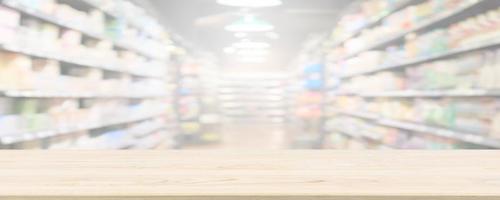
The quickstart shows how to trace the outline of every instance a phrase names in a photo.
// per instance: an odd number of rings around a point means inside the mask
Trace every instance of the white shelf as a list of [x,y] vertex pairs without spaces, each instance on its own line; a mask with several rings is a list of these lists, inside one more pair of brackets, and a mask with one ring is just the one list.
[[357,31],[353,32],[355,33],[350,34],[339,41],[335,42],[332,46],[332,47],[336,47],[341,45],[350,39],[351,39],[360,34],[365,30],[372,27],[377,24],[379,23],[387,17],[401,9],[406,7],[418,1],[414,0],[405,0],[407,1],[402,1],[391,10],[386,13],[379,16],[373,18],[364,26]]
[[4,144],[7,145],[21,142],[25,141],[29,141],[51,137],[60,135],[64,135],[77,132],[95,129],[122,124],[135,123],[133,122],[141,121],[161,116],[162,116],[166,113],[160,112],[162,113],[155,113],[147,114],[140,116],[124,118],[124,119],[113,120],[109,122],[104,123],[90,124],[82,124],[77,126],[71,127],[60,127],[53,130],[49,130],[33,132],[14,134],[0,135],[0,144]]
[[434,91],[430,90],[408,90],[398,91],[376,92],[358,92],[360,93],[352,92],[345,92],[334,94],[340,96],[356,96],[369,98],[380,97],[391,97],[402,98],[425,97],[430,97],[434,98],[443,97],[500,97],[500,90],[482,90],[476,89],[478,90],[438,90]]
[[376,48],[382,46],[389,44],[402,38],[411,33],[423,30],[428,27],[435,24],[451,18],[460,14],[477,5],[482,2],[487,0],[473,0],[467,4],[462,7],[440,13],[439,15],[408,30],[395,35],[387,39],[376,42],[364,48],[344,56],[337,60],[345,60],[349,58],[353,57],[363,52],[371,50]]
[[134,134],[135,137],[139,137],[140,138],[145,137],[155,132],[160,130],[168,128],[167,127],[167,126],[163,124],[156,124],[158,125],[151,126],[147,128],[144,128],[144,130],[141,130],[139,134]]
[[500,39],[495,41],[490,41],[487,43],[479,44],[468,47],[464,47],[456,49],[440,54],[427,57],[419,58],[414,59],[409,61],[397,64],[386,65],[359,72],[346,75],[340,76],[340,78],[345,79],[354,77],[362,75],[370,74],[382,71],[400,69],[406,67],[424,63],[446,58],[470,52],[484,49],[497,47],[500,46]]
[[[114,18],[120,19],[121,18],[125,18],[125,17],[118,14],[99,5],[98,4],[97,2],[95,3],[90,0],[79,0],[81,1],[92,7],[100,10],[106,14]],[[150,33],[148,31],[144,31],[144,26],[142,26],[139,24],[128,21],[128,24],[148,34],[149,37],[153,38],[157,37]]]
[[95,39],[113,41],[114,45],[121,48],[130,50],[152,59],[158,59],[163,60],[164,58],[152,55],[139,49],[133,47],[125,42],[112,39],[106,36],[102,33],[96,33],[92,31],[88,30],[84,27],[81,27],[77,25],[68,23],[66,21],[29,8],[24,7],[15,1],[11,0],[3,1],[2,4],[8,7],[19,11],[23,13],[51,23],[58,26],[78,31],[87,36]]
[[134,70],[129,70],[112,65],[108,65],[96,62],[89,61],[85,59],[79,59],[64,57],[62,52],[47,52],[41,49],[25,48],[18,47],[14,45],[0,44],[0,49],[14,53],[18,53],[30,56],[38,57],[42,58],[55,60],[76,65],[104,70],[130,74],[136,76],[140,76],[150,78],[160,79],[164,79],[164,76],[160,75],[152,75],[145,72]]
[[397,147],[390,144],[387,144],[379,138],[376,138],[367,134],[355,134],[349,131],[339,128],[336,128],[331,131],[336,132],[346,136],[352,139],[364,142],[366,140],[377,143],[379,146],[383,146],[392,149],[400,149],[400,147]]
[[380,116],[380,115],[363,112],[359,112],[339,111],[339,113],[363,119],[370,120],[375,123],[384,126],[396,128],[410,131],[423,133],[427,133],[443,137],[457,140],[473,144],[489,147],[496,148],[500,148],[500,140],[491,138],[485,136],[457,131],[450,130],[445,128],[432,127],[427,125],[390,119]]
[[131,94],[133,93],[125,94],[103,94],[84,92],[76,92],[72,93],[66,92],[52,92],[46,91],[24,90],[0,90],[0,96],[10,97],[17,98],[131,98],[131,99],[135,98],[139,99],[148,98],[163,98],[168,96],[165,94],[161,95],[145,94]]

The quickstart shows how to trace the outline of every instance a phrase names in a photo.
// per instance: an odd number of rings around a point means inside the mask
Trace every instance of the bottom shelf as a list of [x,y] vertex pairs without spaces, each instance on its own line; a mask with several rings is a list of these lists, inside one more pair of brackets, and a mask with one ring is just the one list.
[[[436,127],[428,125],[385,118],[377,114],[362,112],[342,111],[338,111],[339,117],[333,117],[328,125],[327,130],[335,132],[339,132],[344,135],[348,135],[352,138],[365,141],[366,139],[374,141],[394,147],[399,148],[411,148],[412,146],[399,146],[390,145],[399,142],[392,139],[394,141],[388,143],[379,140],[384,137],[384,133],[397,134],[405,134],[411,136],[407,140],[414,137],[429,138],[433,138],[445,144],[443,147],[447,146],[451,148],[475,148],[498,149],[500,148],[500,140],[493,138],[487,136],[451,130],[446,128]],[[346,121],[344,122],[335,122],[335,119],[343,119],[342,116],[347,116]],[[357,120],[350,120],[349,117],[352,117]],[[354,129],[349,131],[348,128]],[[405,142],[399,141],[400,144]],[[392,137],[398,137],[393,135]],[[439,149],[439,145],[436,145]]]

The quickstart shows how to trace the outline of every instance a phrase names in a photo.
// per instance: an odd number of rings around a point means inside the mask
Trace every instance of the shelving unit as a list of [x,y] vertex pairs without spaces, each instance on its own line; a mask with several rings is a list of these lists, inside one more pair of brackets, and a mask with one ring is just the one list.
[[340,57],[339,60],[345,60],[353,57],[358,55],[363,52],[378,48],[384,47],[392,43],[400,41],[409,34],[424,31],[434,27],[440,25],[440,23],[446,23],[447,21],[464,13],[469,14],[476,13],[473,12],[474,8],[480,7],[481,3],[487,1],[481,0],[470,0],[472,1],[467,1],[462,5],[455,8],[451,10],[447,10],[433,16],[432,18],[418,24],[414,27],[399,33],[397,33],[393,36],[383,40],[375,42],[361,49],[352,52]]
[[[340,38],[340,32],[347,30],[348,20],[353,14],[348,12],[333,32],[331,39],[322,42],[330,45],[319,45],[327,48],[323,50],[327,65],[326,74],[327,78],[326,105],[328,119],[324,127],[330,135],[325,138],[326,146],[330,148],[461,148],[500,148],[500,135],[498,109],[500,83],[496,77],[500,71],[499,45],[500,25],[495,17],[500,11],[499,1],[468,0],[458,1],[407,1],[397,5],[383,0],[362,2],[365,9],[371,3],[386,6],[378,11],[382,14],[365,19],[366,25]],[[369,12],[360,8],[353,12]],[[426,141],[435,145],[423,145]]]
[[487,137],[479,135],[472,133],[465,133],[460,131],[456,131],[444,128],[435,127],[418,123],[408,122],[398,120],[390,119],[374,114],[363,112],[358,112],[340,111],[339,114],[346,115],[362,119],[368,120],[372,123],[378,124],[378,125],[396,128],[410,131],[420,133],[428,134],[432,134],[437,136],[449,138],[465,142],[479,145],[492,148],[500,148],[500,140],[493,140]]
[[262,121],[274,123],[283,123],[287,120],[286,118],[288,111],[286,88],[287,76],[276,76],[272,74],[264,74],[259,76],[229,75],[223,75],[220,82],[219,95],[221,109],[224,120],[229,122],[245,120],[246,121]]
[[346,79],[358,76],[376,73],[381,71],[390,70],[396,70],[401,69],[428,62],[430,62],[451,57],[473,52],[476,51],[486,49],[496,48],[500,46],[500,41],[488,41],[487,43],[474,45],[472,46],[460,48],[448,51],[437,55],[420,58],[410,60],[402,63],[394,64],[383,66],[376,67],[372,69],[356,73],[345,75],[340,76],[341,79]]
[[391,8],[390,9],[389,7],[387,12],[382,12],[376,15],[377,16],[372,16],[365,20],[364,24],[360,27],[353,30],[352,32],[343,34],[344,36],[341,34],[334,36],[333,42],[331,46],[336,47],[341,45],[346,42],[350,39],[354,38],[360,35],[364,29],[372,28],[373,27],[380,24],[383,20],[385,18],[389,16],[390,14],[400,10],[406,7],[421,1],[415,0],[401,0],[403,1],[398,1],[397,4],[393,4]]
[[212,57],[199,55],[195,52],[187,52],[176,57],[178,69],[177,84],[175,103],[178,123],[179,124],[178,131],[179,133],[177,137],[178,143],[178,148],[186,148],[196,146],[216,143],[220,142],[221,138],[219,104],[217,93],[218,89],[218,79],[219,67],[216,62]]
[[323,127],[324,127],[326,113],[325,112],[325,93],[326,89],[325,62],[321,51],[315,47],[320,44],[321,36],[311,36],[304,45],[304,49],[300,54],[296,66],[299,70],[294,78],[297,85],[295,85],[294,100],[294,106],[295,106],[293,122],[297,130],[295,133],[291,133],[291,144],[293,148],[301,149],[306,148],[312,148],[314,149],[321,148],[321,144],[326,134]]
[[[158,23],[137,6],[127,1],[109,1],[69,0],[48,1],[2,0],[0,4],[0,17],[6,19],[0,22],[0,105],[0,148],[60,148],[65,149],[82,148],[114,149],[155,147],[158,145],[147,145],[154,137],[156,142],[167,140],[168,128],[174,126],[168,119],[174,114],[167,107],[172,94],[167,88],[171,78],[167,78],[169,57],[167,45],[172,43],[167,34]],[[140,24],[132,20],[143,20]],[[111,10],[121,10],[121,14]],[[141,136],[134,139],[133,135]]]
[[220,109],[220,100],[218,94],[221,69],[214,58],[208,57],[205,60],[204,65],[201,69],[200,73],[201,89],[200,102],[201,100],[201,114],[200,118],[201,128],[201,137],[204,142],[209,144],[218,143],[222,142],[222,125]]

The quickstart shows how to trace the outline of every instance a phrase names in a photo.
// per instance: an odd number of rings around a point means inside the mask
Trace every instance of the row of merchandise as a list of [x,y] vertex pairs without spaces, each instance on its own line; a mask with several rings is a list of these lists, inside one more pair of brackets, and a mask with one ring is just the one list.
[[318,141],[320,141],[324,133],[323,130],[324,116],[325,112],[324,105],[325,97],[324,93],[325,87],[325,66],[322,59],[318,56],[319,52],[316,48],[318,39],[312,36],[304,45],[306,47],[298,58],[297,63],[299,70],[295,75],[294,79],[297,84],[290,86],[293,94],[293,116],[290,120],[297,132],[290,132],[290,139],[292,148],[318,148]]
[[113,48],[113,42],[102,40],[94,40],[86,38],[81,32],[51,24],[37,18],[21,17],[22,16],[19,12],[0,5],[0,18],[5,18],[6,21],[0,20],[0,38],[1,49],[7,51],[16,52],[31,56],[55,60],[79,66],[126,73],[138,76],[155,77],[162,77],[165,73],[165,63],[161,60],[148,58],[127,49],[118,48]]
[[0,52],[0,89],[10,91],[36,91],[63,96],[69,93],[80,93],[82,97],[85,97],[85,93],[95,96],[121,96],[139,97],[142,96],[156,96],[165,95],[165,82],[159,79],[155,79],[135,77],[92,69],[88,69],[70,66],[63,63],[51,60],[32,58],[22,54],[12,53],[4,53]]
[[[12,35],[12,31],[16,33],[19,25],[26,25],[21,27],[31,28],[31,30],[40,30],[39,34],[53,40],[54,34],[60,31],[51,25],[56,25],[63,29],[61,33],[67,33],[68,41],[75,43],[78,38],[84,36],[99,40],[106,40],[114,42],[106,46],[114,46],[117,48],[124,48],[132,50],[144,56],[157,59],[166,59],[165,55],[162,52],[168,51],[165,45],[168,35],[158,27],[157,22],[152,19],[146,19],[143,23],[152,29],[156,29],[154,34],[161,35],[161,39],[148,37],[150,32],[131,26],[129,20],[140,19],[142,15],[131,17],[128,15],[136,12],[127,13],[127,17],[116,16],[108,17],[104,11],[97,7],[90,6],[88,9],[77,7],[89,1],[64,1],[62,4],[54,0],[4,0],[2,4],[17,11],[14,12],[9,10],[1,13],[6,15],[10,26],[3,29],[7,36]],[[127,10],[126,7],[137,7],[126,1],[115,0],[108,1],[107,6],[111,6],[123,11]],[[28,18],[35,18],[38,20],[48,22],[38,25]],[[96,4],[87,4],[90,5],[98,5],[102,2],[96,2]],[[7,10],[3,6],[1,10]]]
[[[417,42],[416,36],[411,36],[411,33],[427,29],[432,26],[440,23],[462,13],[469,13],[472,8],[479,6],[482,1],[458,0],[439,1],[429,0],[423,3],[411,6],[385,17],[381,24],[368,30],[364,30],[360,36],[348,40],[341,46],[335,47],[331,50],[334,56],[330,58],[337,60],[341,60],[358,54],[370,49],[385,45],[390,42],[400,39],[406,38],[408,40]],[[419,44],[424,44],[431,45],[422,41],[428,41],[444,35],[449,34],[451,38],[455,38],[463,36],[453,31],[449,33],[434,33],[422,36]],[[495,18],[489,19],[489,15],[486,20],[496,20]],[[460,30],[455,25],[453,30]],[[476,37],[472,34],[466,36]],[[477,19],[473,19],[469,21],[474,21]],[[469,27],[468,31],[472,31]],[[476,26],[481,26],[481,23]]]
[[286,78],[284,77],[267,77],[264,75],[261,77],[245,77],[240,75],[232,77],[228,74],[226,78],[222,78],[218,92],[220,102],[220,110],[225,119],[231,121],[241,119],[264,120],[277,123],[283,123],[288,113],[287,94],[285,90]]
[[378,124],[374,124],[361,119],[343,116],[340,116],[331,121],[330,120],[326,126],[337,127],[331,130],[331,134],[325,141],[327,148],[350,149],[461,149],[465,148],[469,149],[480,148],[485,148],[480,146],[462,142],[461,141],[426,133],[417,133],[396,128],[386,127]]
[[122,21],[126,21],[128,26],[135,27],[140,33],[140,35],[144,35],[153,39],[159,39],[163,37],[165,33],[164,29],[161,24],[159,24],[157,20],[152,17],[142,8],[133,4],[128,1],[124,0],[84,0],[82,1],[92,7],[98,8],[103,11],[108,15],[118,19]]
[[[500,148],[500,109],[498,95],[500,83],[497,77],[500,72],[499,62],[500,6],[499,1],[447,0],[430,0],[398,2],[387,0],[371,0],[362,2],[354,13],[343,17],[334,31],[331,38],[316,46],[326,53],[321,56],[325,59],[327,80],[325,110],[326,120],[323,127],[326,134],[322,141],[326,148],[397,149],[441,149]],[[348,31],[347,19],[353,16],[364,18],[364,23],[353,24]],[[366,5],[373,5],[375,12],[367,11]]]
[[500,78],[497,77],[500,72],[500,50],[489,50],[488,51],[476,52],[443,60],[434,61],[406,68],[399,71],[389,71],[379,72],[372,75],[360,76],[347,80],[340,86],[339,91],[342,92],[361,93],[366,92],[415,90],[419,91],[436,90],[493,90],[500,89]]
[[173,77],[165,78],[170,70],[168,64],[170,39],[161,26],[142,9],[129,1],[117,0],[2,0],[0,7],[0,147],[5,148],[86,149],[155,148],[159,142],[167,141],[170,128],[175,128],[175,114],[171,100],[172,89],[175,84],[171,82]]
[[500,14],[500,9],[494,9],[481,14],[450,25],[446,28],[437,28],[421,34],[409,34],[406,36],[403,44],[399,46],[393,46],[389,47],[384,51],[369,51],[361,53],[357,56],[338,63],[335,69],[335,73],[341,77],[349,77],[369,72],[377,71],[378,67],[382,70],[392,69],[392,66],[403,65],[412,61],[427,58],[434,58],[440,55],[449,55],[446,53],[459,49],[481,45],[489,46],[492,42],[498,44],[499,42],[496,38],[500,31],[500,20],[497,19]]
[[71,134],[62,134],[44,138],[37,140],[25,140],[21,142],[9,143],[1,143],[0,148],[17,149],[152,149],[157,148],[161,145],[169,145],[168,134],[168,127],[165,127],[164,120],[162,117],[157,116],[141,120],[131,124],[124,123],[99,129],[94,129],[82,131],[76,131]]
[[51,136],[46,134],[65,134],[75,131],[127,122],[136,120],[165,114],[166,106],[162,100],[136,100],[139,102],[130,102],[126,100],[63,100],[49,99],[43,100],[2,98],[0,102],[0,128],[2,137],[21,139],[24,137],[32,137],[37,138],[40,133],[42,137]]
[[341,18],[337,24],[335,29],[332,34],[332,37],[335,44],[338,44],[345,41],[350,38],[360,33],[364,29],[370,26],[379,21],[388,15],[391,11],[395,11],[412,2],[409,0],[392,0],[394,1],[379,0],[375,1],[363,1],[352,11]]
[[500,116],[498,116],[500,106],[500,102],[495,98],[459,98],[427,99],[416,99],[412,98],[406,99],[389,99],[383,98],[379,99],[367,100],[357,97],[338,97],[335,106],[348,111],[376,114],[378,117],[404,121],[408,121],[421,124],[427,124],[433,126],[443,127],[471,134],[500,138]]
[[188,55],[176,56],[178,71],[177,81],[178,85],[176,96],[177,113],[179,124],[179,142],[181,147],[186,147],[194,145],[200,145],[218,142],[221,140],[219,111],[218,108],[219,102],[217,94],[218,87],[217,80],[218,67],[213,60],[208,57],[196,57]]
[[187,144],[192,143],[196,143],[201,135],[202,128],[199,120],[202,112],[200,97],[201,91],[201,86],[199,74],[200,66],[194,63],[194,61],[184,61],[180,65],[178,80],[177,103],[176,101],[178,117],[180,125],[180,133],[184,139],[183,143]]
[[200,117],[200,121],[202,128],[202,139],[207,143],[214,143],[222,141],[222,130],[221,113],[220,108],[221,102],[219,97],[218,92],[220,85],[219,80],[221,70],[219,66],[215,64],[215,61],[207,59],[203,64],[203,66],[200,71],[201,92],[200,97],[201,107],[202,113]]

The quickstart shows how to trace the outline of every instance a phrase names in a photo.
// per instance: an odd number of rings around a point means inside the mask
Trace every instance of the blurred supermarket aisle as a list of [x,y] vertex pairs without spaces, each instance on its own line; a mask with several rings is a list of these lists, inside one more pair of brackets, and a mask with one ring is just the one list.
[[244,123],[224,124],[222,134],[224,135],[222,143],[226,149],[244,149],[248,150],[255,149],[269,150],[274,149],[283,149],[288,148],[286,141],[286,128],[284,124],[268,123],[270,122],[262,121],[264,122],[250,123]]
[[500,0],[208,0],[0,0],[0,149],[284,149],[500,149]]
[[216,143],[202,145],[190,146],[185,147],[184,149],[193,149],[216,150],[253,150],[257,149],[262,150],[268,150],[285,149],[289,148],[287,143],[286,130],[286,125],[284,124],[271,123],[267,121],[248,121],[244,122],[239,122],[223,123],[222,128],[220,133],[221,137],[220,141]]

